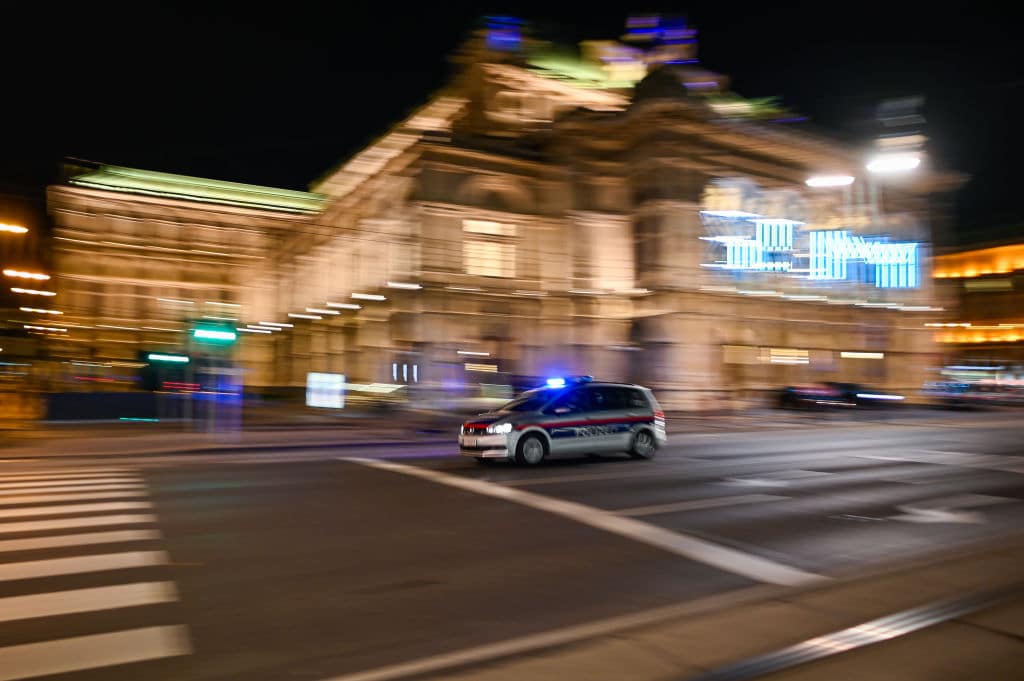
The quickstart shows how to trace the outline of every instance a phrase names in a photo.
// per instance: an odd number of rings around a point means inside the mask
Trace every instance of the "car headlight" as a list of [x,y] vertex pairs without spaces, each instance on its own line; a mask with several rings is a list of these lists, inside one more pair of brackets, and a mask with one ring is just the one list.
[[490,434],[506,434],[512,431],[512,423],[504,423],[503,424],[491,425],[487,427],[486,432]]

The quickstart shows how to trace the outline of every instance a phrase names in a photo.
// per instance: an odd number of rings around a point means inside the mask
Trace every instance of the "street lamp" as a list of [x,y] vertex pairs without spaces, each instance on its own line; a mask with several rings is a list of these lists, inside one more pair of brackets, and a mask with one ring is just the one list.
[[912,171],[920,165],[921,159],[918,154],[911,152],[897,152],[893,153],[886,153],[880,154],[870,159],[866,166],[869,171],[873,173],[886,174],[892,174]]
[[16,234],[24,234],[28,232],[27,228],[23,226],[11,224],[0,223],[0,232]]

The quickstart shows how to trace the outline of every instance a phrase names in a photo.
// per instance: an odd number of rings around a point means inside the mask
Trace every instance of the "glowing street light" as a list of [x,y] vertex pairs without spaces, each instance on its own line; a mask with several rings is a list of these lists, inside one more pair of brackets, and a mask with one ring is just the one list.
[[2,271],[5,276],[16,278],[23,278],[43,281],[48,280],[51,278],[48,274],[24,271],[13,269],[5,269]]
[[916,169],[922,161],[917,153],[903,153],[893,153],[881,154],[871,159],[866,166],[869,171],[875,173],[888,174],[906,172]]
[[0,232],[10,233],[17,234],[23,234],[28,232],[28,228],[18,225],[0,223]]
[[813,188],[822,188],[847,186],[853,183],[855,178],[848,175],[822,175],[818,176],[812,176],[805,181],[806,185]]

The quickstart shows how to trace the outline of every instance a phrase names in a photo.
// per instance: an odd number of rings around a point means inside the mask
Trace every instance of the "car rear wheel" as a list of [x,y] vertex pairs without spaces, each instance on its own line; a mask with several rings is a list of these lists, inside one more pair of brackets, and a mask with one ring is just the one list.
[[536,435],[528,435],[520,440],[516,449],[515,459],[517,463],[528,465],[536,465],[540,463],[546,455],[546,446],[542,439]]
[[657,450],[657,446],[653,434],[647,430],[640,430],[634,435],[629,452],[630,456],[637,459],[650,459],[654,457]]

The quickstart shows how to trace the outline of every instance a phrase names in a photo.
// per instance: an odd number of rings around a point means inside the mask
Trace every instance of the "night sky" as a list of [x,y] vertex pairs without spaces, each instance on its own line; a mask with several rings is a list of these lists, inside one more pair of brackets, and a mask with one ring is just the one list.
[[[653,7],[623,4],[613,12],[593,3],[549,2],[518,6],[452,2],[421,3],[413,8],[389,2],[357,3],[342,0],[331,3],[221,4],[140,2],[126,5],[80,2],[64,7],[34,2],[3,10],[3,71],[0,107],[4,143],[0,155],[0,191],[37,193],[54,177],[61,158],[69,157],[252,183],[301,189],[415,108],[443,83],[451,70],[446,60],[484,13],[518,14],[564,42],[620,36],[627,15]],[[733,77],[733,89],[746,97],[779,96],[788,107],[811,117],[811,125],[852,142],[871,134],[874,106],[885,97],[924,95],[931,163],[971,174],[972,180],[960,191],[955,215],[962,240],[1010,237],[1020,232],[1014,195],[1020,192],[1019,165],[1024,143],[1020,120],[1024,98],[1024,62],[1018,48],[1020,15],[973,3],[954,11],[939,5],[825,3],[734,3],[708,0],[653,9],[687,15],[698,31],[702,65]]]

